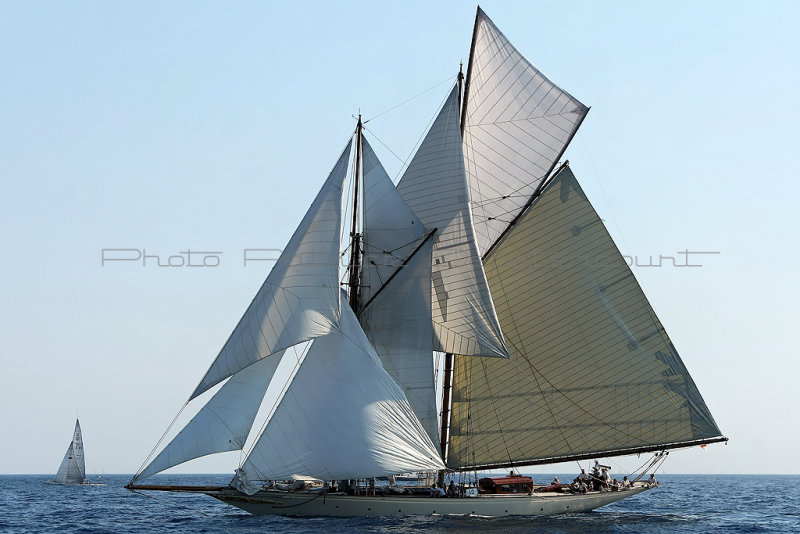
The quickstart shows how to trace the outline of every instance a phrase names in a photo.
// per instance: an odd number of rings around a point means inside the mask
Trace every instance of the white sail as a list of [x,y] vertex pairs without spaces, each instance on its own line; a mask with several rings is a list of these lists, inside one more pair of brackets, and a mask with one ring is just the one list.
[[148,477],[184,462],[210,454],[243,449],[246,440],[266,391],[284,352],[260,360],[233,375],[157,456],[138,474],[134,477],[134,481]]
[[339,319],[339,246],[342,211],[342,192],[350,151],[349,141],[347,146],[297,229],[250,305],[204,377],[190,398],[194,398],[221,381],[258,360],[296,344],[328,333],[337,327]]
[[361,301],[366,304],[411,253],[427,230],[400,195],[366,139],[362,138],[364,198],[364,224],[363,255],[361,277]]
[[465,355],[503,357],[508,357],[473,234],[459,122],[458,90],[454,87],[397,187],[406,202],[428,229],[437,229],[433,244],[432,303],[435,350]]
[[401,387],[419,420],[434,443],[438,443],[438,416],[432,352],[433,328],[431,320],[431,266],[432,240],[427,240],[385,288],[358,317],[366,333],[382,362],[384,367]]
[[456,357],[453,405],[448,463],[452,467],[525,464],[668,448],[719,437],[721,433],[674,347],[626,263],[568,167],[564,167],[486,259],[486,270],[511,354],[507,360]]
[[553,168],[588,112],[588,108],[552,82],[529,62],[506,38],[482,10],[478,8],[467,82],[464,121],[464,147],[477,243],[481,254],[485,254],[527,203],[542,181]]
[[272,480],[289,478],[296,475],[310,476],[326,480],[375,477],[395,473],[443,468],[443,463],[400,388],[384,369],[351,310],[344,305],[342,312],[341,330],[315,339],[271,419],[241,467],[250,479]]
[[385,368],[403,390],[420,422],[434,443],[438,443],[438,420],[433,363],[433,332],[431,310],[431,254],[433,241],[427,237],[426,229],[402,198],[365,139],[363,143],[365,220],[364,227],[361,300],[363,308],[357,317]]
[[57,474],[55,475],[54,482],[62,484],[81,484],[86,482],[84,453],[82,437],[80,425],[78,419],[76,422],[73,437],[58,470]]

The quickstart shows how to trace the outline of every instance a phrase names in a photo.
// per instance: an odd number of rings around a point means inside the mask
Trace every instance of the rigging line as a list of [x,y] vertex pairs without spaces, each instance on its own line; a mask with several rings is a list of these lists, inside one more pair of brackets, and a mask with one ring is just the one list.
[[394,110],[419,97],[431,91],[452,80],[452,77],[448,77],[445,81],[440,82],[435,85],[400,103],[364,121],[365,124],[382,116]]
[[399,156],[387,145],[379,138],[375,132],[363,125],[363,129],[369,132],[372,136],[375,139],[389,151],[393,155],[402,163],[405,165],[405,161]]
[[603,187],[595,166],[588,144],[581,132],[578,132],[578,136],[586,152],[590,167],[597,183],[600,189],[614,225],[621,240],[625,248],[628,249],[627,243],[626,243],[622,232],[615,217],[610,203]]
[[[254,448],[260,440],[265,429],[283,399],[299,368],[306,356],[308,351],[313,343],[313,340],[306,342],[301,355],[297,356],[296,344],[293,348],[297,358],[296,362],[274,402],[258,433],[257,437],[250,446],[246,454],[248,458]],[[239,468],[242,468],[244,461],[239,464]]]
[[419,244],[409,255],[404,261],[403,264],[398,267],[386,281],[372,296],[357,313],[359,314],[365,310],[392,280],[407,264],[422,247],[436,232],[437,228],[434,229],[430,230],[423,240]]
[[131,482],[133,482],[139,474],[141,474],[166,436],[182,413],[190,401],[191,400],[187,400],[180,409],[166,429],[154,447],[144,461],[134,476]]

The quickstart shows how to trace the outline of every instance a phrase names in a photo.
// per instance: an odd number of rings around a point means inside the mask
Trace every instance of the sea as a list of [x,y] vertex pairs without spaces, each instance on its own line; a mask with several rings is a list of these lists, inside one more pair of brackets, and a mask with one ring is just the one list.
[[[492,518],[469,516],[425,516],[370,518],[290,518],[274,516],[253,516],[207,496],[150,492],[146,495],[128,492],[123,486],[131,480],[129,475],[90,476],[90,481],[106,484],[101,486],[64,486],[45,484],[53,475],[0,475],[0,533],[165,533],[188,534],[215,533],[399,533],[625,533],[779,533],[800,532],[800,475],[659,475],[660,487],[591,512],[537,518],[521,517]],[[155,483],[191,485],[227,484],[231,475],[162,475],[152,479]],[[549,482],[553,476],[536,474],[535,482]],[[561,481],[573,478],[574,474],[558,474]]]

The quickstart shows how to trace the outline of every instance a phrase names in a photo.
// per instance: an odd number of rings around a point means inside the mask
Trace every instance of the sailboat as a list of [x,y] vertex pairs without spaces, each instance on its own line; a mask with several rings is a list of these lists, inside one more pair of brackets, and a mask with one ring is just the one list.
[[77,418],[72,439],[68,447],[54,480],[47,482],[52,484],[75,485],[97,485],[90,482],[86,479],[86,474],[82,434],[80,424]]
[[[631,487],[592,486],[586,493],[569,485],[538,485],[514,472],[525,466],[654,452],[639,477],[661,464],[668,450],[726,441],[667,334],[563,155],[590,109],[534,68],[478,7],[466,77],[460,72],[419,148],[395,186],[364,135],[362,118],[283,252],[187,403],[216,387],[216,392],[176,436],[148,458],[127,487],[132,491],[159,490],[203,493],[255,514],[362,516],[422,514],[535,515],[587,511],[651,489],[635,476]],[[228,486],[173,486],[142,484],[141,480],[194,458],[235,449],[245,452]],[[438,472],[438,487],[452,481],[452,496],[438,498],[376,486],[375,478],[421,472]],[[276,399],[263,424],[254,422],[267,391]],[[298,358],[290,373],[275,372],[286,358]],[[513,469],[510,477],[479,476],[495,469]],[[349,257],[347,269],[340,268],[340,257]]]

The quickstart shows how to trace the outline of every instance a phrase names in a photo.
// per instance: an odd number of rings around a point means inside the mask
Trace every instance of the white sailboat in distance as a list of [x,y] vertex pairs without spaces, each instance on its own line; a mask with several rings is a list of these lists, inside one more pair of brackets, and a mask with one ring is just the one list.
[[47,481],[52,484],[73,485],[103,485],[89,482],[86,477],[86,473],[83,442],[80,424],[78,418],[76,421],[73,436],[53,481]]
[[[726,442],[675,348],[567,162],[558,164],[589,109],[535,68],[478,7],[466,79],[460,74],[400,182],[393,184],[363,134],[361,120],[287,246],[189,400],[223,384],[174,439],[152,454],[127,487],[132,490],[160,490],[204,493],[255,514],[359,516],[424,514],[535,515],[588,511],[655,487],[639,479],[662,463],[669,449]],[[647,453],[656,455],[628,485],[595,479],[587,483],[539,485],[513,472],[530,465]],[[252,432],[252,444],[228,486],[170,486],[141,484],[142,479],[192,459],[222,451],[242,450]],[[439,473],[436,490],[374,483],[376,478],[419,472]],[[288,379],[275,372],[287,349],[304,346],[301,363]],[[253,424],[267,390],[281,392],[266,421]],[[499,468],[512,469],[511,475],[497,478],[480,474]],[[349,254],[348,269],[341,271],[339,258]]]

